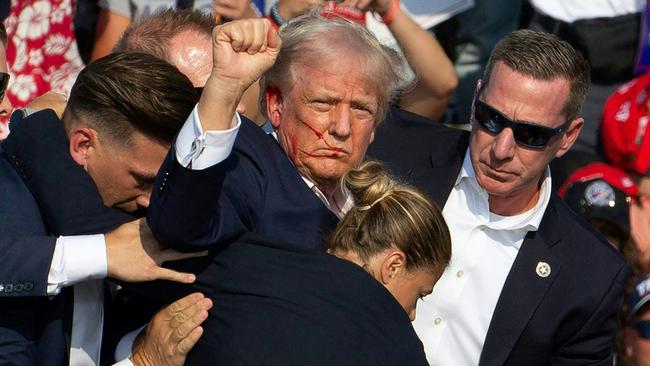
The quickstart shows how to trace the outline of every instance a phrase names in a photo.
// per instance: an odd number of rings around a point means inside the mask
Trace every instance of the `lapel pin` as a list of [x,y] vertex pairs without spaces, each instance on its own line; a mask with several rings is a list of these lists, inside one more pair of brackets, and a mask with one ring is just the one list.
[[549,264],[545,262],[540,261],[537,265],[536,270],[537,275],[540,277],[545,278],[549,276],[551,272],[551,268]]

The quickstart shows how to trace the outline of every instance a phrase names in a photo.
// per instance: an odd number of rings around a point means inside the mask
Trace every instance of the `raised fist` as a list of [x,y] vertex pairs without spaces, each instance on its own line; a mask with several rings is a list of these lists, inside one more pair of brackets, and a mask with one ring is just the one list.
[[242,92],[258,79],[268,69],[272,66],[276,59],[280,49],[281,41],[276,32],[272,27],[268,19],[246,19],[229,22],[213,29],[213,69],[211,77],[219,80],[220,84],[227,83],[237,87]]

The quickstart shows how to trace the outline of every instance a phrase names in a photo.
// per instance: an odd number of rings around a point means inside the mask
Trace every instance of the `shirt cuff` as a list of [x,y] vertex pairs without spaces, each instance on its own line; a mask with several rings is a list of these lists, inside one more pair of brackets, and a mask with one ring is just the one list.
[[93,279],[101,279],[107,277],[107,260],[106,247],[104,235],[100,234],[98,235],[66,236],[62,236],[57,239],[48,278],[47,294],[51,296],[59,293],[62,287],[73,285],[80,282]]
[[113,366],[133,366],[135,365],[131,362],[132,361],[128,358],[114,364]]
[[177,161],[183,166],[195,170],[201,170],[217,164],[225,160],[231,153],[241,121],[239,116],[236,112],[231,122],[231,128],[227,130],[215,131],[202,131],[197,104],[181,129],[175,143]]

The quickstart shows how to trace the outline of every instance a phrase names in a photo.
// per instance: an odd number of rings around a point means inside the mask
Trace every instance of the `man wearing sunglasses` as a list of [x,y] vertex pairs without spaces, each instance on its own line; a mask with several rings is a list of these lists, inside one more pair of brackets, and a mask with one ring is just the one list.
[[387,161],[396,173],[409,177],[412,183],[424,190],[441,206],[452,236],[452,261],[431,294],[418,305],[414,326],[423,343],[430,363],[436,365],[527,365],[570,364],[611,365],[614,334],[628,270],[621,256],[596,232],[567,208],[552,190],[548,162],[568,152],[585,122],[579,115],[589,84],[589,66],[575,49],[551,35],[524,30],[511,33],[494,48],[482,81],[477,83],[471,117],[472,133],[451,130],[441,126],[392,123],[392,133],[380,130],[368,154]]

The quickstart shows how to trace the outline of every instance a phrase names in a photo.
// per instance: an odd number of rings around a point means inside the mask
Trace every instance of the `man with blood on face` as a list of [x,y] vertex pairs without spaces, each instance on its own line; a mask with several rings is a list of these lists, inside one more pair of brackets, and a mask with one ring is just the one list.
[[[341,177],[363,160],[368,146],[372,141],[377,123],[382,120],[392,96],[404,83],[397,71],[404,61],[392,51],[383,47],[366,29],[343,19],[333,19],[316,15],[294,19],[280,31],[282,49],[271,48],[269,39],[265,45],[255,43],[246,50],[237,49],[269,24],[264,21],[250,21],[243,28],[251,27],[251,34],[238,32],[223,39],[214,38],[214,67],[197,107],[179,135],[173,152],[159,173],[161,179],[148,217],[157,238],[171,247],[196,249],[229,242],[247,231],[290,242],[298,246],[323,249],[324,236],[353,205],[353,200],[341,187]],[[233,121],[234,109],[246,87],[260,77],[261,90],[260,105],[274,129],[271,139],[259,129],[249,129],[249,120]],[[197,186],[185,192],[201,192],[200,200],[193,204],[167,197],[167,188],[176,185],[171,181],[195,170],[220,170],[219,179],[221,190],[215,190],[197,175]],[[213,214],[218,206],[218,228],[210,228],[195,218]],[[180,217],[195,217],[191,224],[182,226],[173,224]],[[254,136],[255,153],[243,146],[249,135]],[[275,62],[261,67],[259,61],[271,57]],[[188,182],[177,183],[189,188]],[[191,169],[176,167],[177,163]]]
[[[260,359],[282,360],[280,364],[338,365],[342,359],[369,358],[365,364],[410,365],[423,364],[422,348],[410,323],[417,297],[429,292],[438,275],[428,264],[420,277],[404,270],[398,279],[398,266],[373,256],[372,265],[386,264],[385,289],[357,266],[349,267],[361,277],[311,261],[315,258],[351,265],[325,254],[326,236],[355,204],[352,195],[340,185],[342,176],[360,164],[393,93],[402,82],[394,67],[400,63],[392,51],[385,50],[365,28],[347,21],[312,14],[292,19],[277,35],[267,19],[236,21],[222,25],[213,32],[214,67],[197,106],[181,130],[157,177],[148,212],[148,222],[156,238],[165,245],[180,251],[214,248],[215,256],[207,266],[198,267],[196,286],[223,308],[207,317],[203,338],[186,361],[193,365],[208,365],[216,362],[258,364]],[[275,133],[267,134],[251,122],[236,115],[234,110],[244,90],[259,77],[264,96],[261,103]],[[369,350],[370,355],[348,355],[351,344]],[[401,254],[382,250],[382,258],[390,257],[403,264]],[[388,345],[387,338],[398,340],[399,346]],[[259,319],[249,314],[273,314]],[[305,328],[300,336],[289,336]]]

